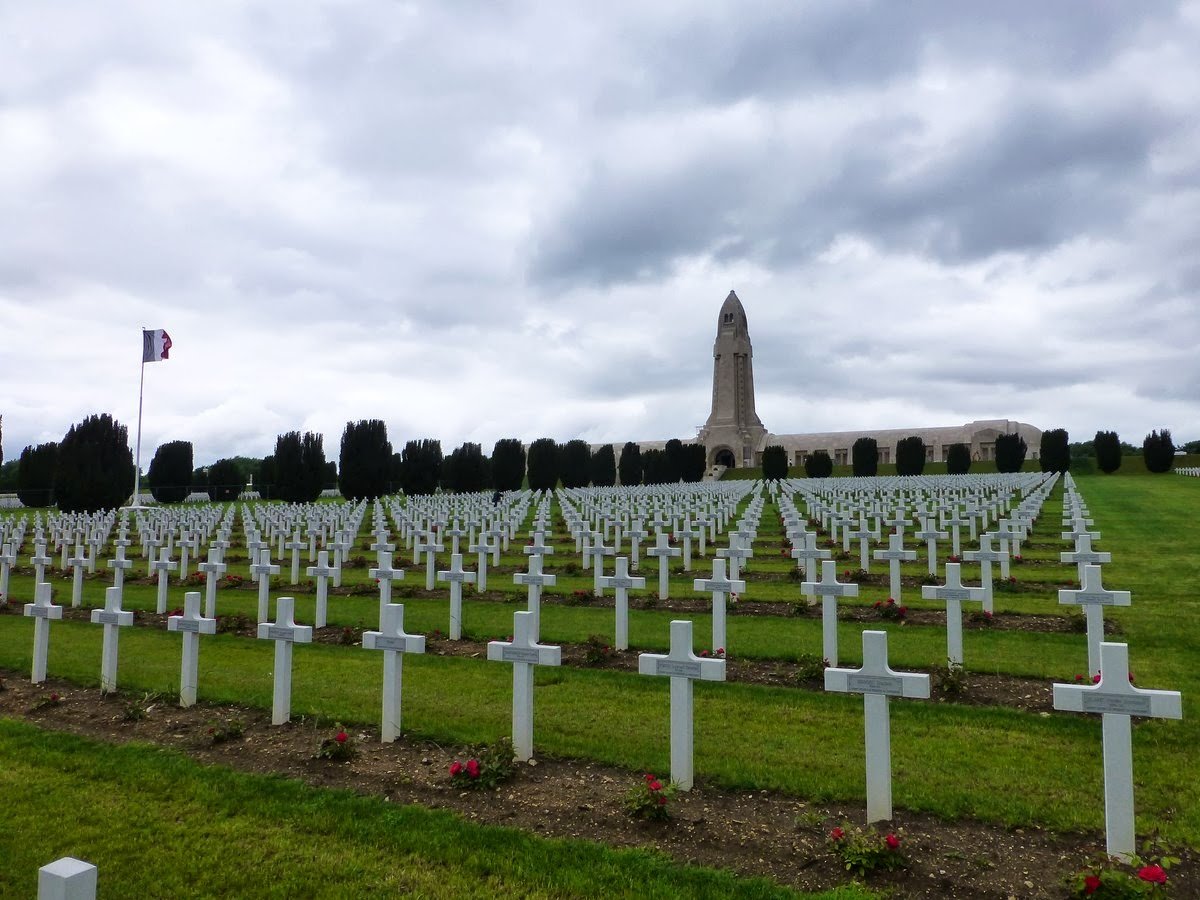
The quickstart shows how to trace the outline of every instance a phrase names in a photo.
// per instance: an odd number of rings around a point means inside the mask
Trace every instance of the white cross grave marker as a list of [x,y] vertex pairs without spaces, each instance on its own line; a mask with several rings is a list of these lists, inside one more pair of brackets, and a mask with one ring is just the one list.
[[692,652],[692,622],[688,620],[673,620],[670,624],[670,650],[668,654],[639,653],[639,674],[670,677],[670,740],[671,780],[683,791],[691,790],[694,782],[693,758],[694,754],[694,707],[693,680],[725,681],[725,660],[716,658],[700,658]]
[[319,550],[317,556],[317,564],[306,568],[306,574],[311,577],[315,577],[316,587],[314,627],[321,628],[326,627],[327,617],[328,595],[328,580],[335,574],[335,569],[329,565],[327,550]]
[[216,618],[216,597],[217,583],[220,577],[227,569],[227,565],[221,561],[221,548],[210,547],[207,560],[197,565],[197,569],[205,574],[205,618]]
[[713,574],[711,579],[694,579],[693,590],[712,593],[712,647],[714,652],[721,650],[728,652],[726,629],[726,601],[729,594],[743,592],[747,589],[745,580],[730,579],[726,577],[726,559],[716,557],[713,561]]
[[465,571],[462,567],[462,553],[452,553],[451,558],[451,566],[449,570],[438,571],[436,576],[438,581],[448,582],[450,586],[450,617],[449,636],[451,640],[461,640],[462,622],[462,589],[464,583],[473,583],[477,576],[475,572]]
[[295,586],[299,583],[300,562],[300,553],[306,546],[305,542],[301,540],[299,530],[296,530],[291,537],[284,545],[285,549],[291,551],[290,585]]
[[916,551],[903,549],[903,536],[898,532],[893,532],[889,538],[888,549],[874,550],[874,558],[881,561],[886,560],[889,564],[889,595],[898,605],[901,601],[902,585],[900,567],[901,561],[915,561],[917,557]]
[[837,582],[836,561],[825,559],[822,563],[822,577],[819,582],[807,581],[801,584],[802,592],[807,596],[820,596],[822,600],[823,657],[830,666],[837,666],[838,645],[837,626],[837,598],[843,596],[858,596],[858,585]]
[[518,572],[513,575],[513,584],[527,586],[528,606],[528,611],[531,616],[532,638],[535,642],[540,639],[540,598],[542,586],[556,586],[556,576],[551,574],[543,574],[542,565],[543,558],[539,555],[532,555],[529,559],[529,571],[524,573]]
[[983,609],[987,612],[993,612],[992,563],[1005,561],[1009,558],[1006,550],[993,550],[991,546],[992,534],[983,534],[979,539],[979,549],[975,551],[966,551],[963,555],[963,559],[970,562],[979,562],[981,566],[981,584],[986,593],[983,603]]
[[1113,591],[1105,589],[1102,585],[1101,566],[1093,564],[1083,565],[1082,586],[1080,590],[1062,590],[1058,592],[1059,603],[1063,605],[1077,604],[1083,606],[1087,625],[1088,667],[1089,675],[1100,671],[1100,649],[1104,634],[1103,613],[1103,606],[1131,606],[1131,593],[1127,591]]
[[660,530],[656,537],[656,542],[654,546],[647,549],[647,555],[657,557],[659,564],[659,596],[661,600],[669,599],[669,569],[670,559],[681,555],[682,551],[678,548],[671,547],[668,542],[668,535]]
[[1074,551],[1060,553],[1060,561],[1066,563],[1073,562],[1077,564],[1079,582],[1083,586],[1084,572],[1086,566],[1111,562],[1111,553],[1094,551],[1091,546],[1091,535],[1083,534],[1076,537],[1076,546]]
[[511,642],[492,641],[488,643],[487,660],[507,662],[513,665],[513,707],[512,738],[515,759],[527,761],[533,757],[533,705],[534,665],[561,666],[561,647],[538,644],[533,613],[527,612],[514,612],[514,636]]
[[47,583],[40,583],[35,586],[35,602],[24,605],[23,612],[26,617],[35,617],[34,643],[31,682],[37,684],[46,680],[50,620],[63,619],[63,607],[52,604],[52,586]]
[[864,665],[859,669],[825,668],[825,691],[864,694],[865,743],[867,801],[867,824],[892,819],[892,795],[889,696],[926,699],[930,696],[930,678],[927,674],[898,673],[889,667],[887,657],[887,632],[867,630],[862,633]]
[[279,565],[272,565],[270,557],[270,545],[261,547],[258,553],[257,562],[249,567],[258,582],[258,599],[257,622],[261,624],[269,619],[269,598],[271,577],[280,573],[281,569]]
[[616,557],[613,576],[602,576],[599,582],[601,589],[613,588],[615,593],[615,609],[616,617],[614,646],[618,650],[628,650],[628,592],[630,588],[644,589],[646,584],[645,577],[630,576],[628,572],[628,557]]
[[274,679],[272,725],[281,725],[290,721],[293,643],[311,643],[313,628],[309,626],[299,626],[294,621],[294,597],[281,597],[277,599],[276,622],[263,622],[258,625],[257,638],[275,641]]
[[[393,580],[404,580],[406,571],[392,568],[392,553],[388,551],[378,551],[378,567],[367,570],[369,577],[375,578],[380,586],[380,630],[385,629],[384,618],[385,612],[391,604],[391,584]],[[316,627],[323,627],[323,622]]]
[[102,624],[104,628],[102,649],[101,692],[106,693],[116,690],[118,659],[119,628],[133,625],[134,612],[121,609],[122,591],[117,587],[110,587],[105,589],[105,606],[103,610],[97,609],[91,612],[90,620],[94,624]]
[[186,592],[184,600],[184,612],[182,616],[170,616],[167,621],[167,629],[171,632],[177,632],[183,634],[180,688],[180,707],[188,707],[195,705],[197,699],[199,634],[212,635],[216,633],[216,618],[200,616],[200,592]]
[[[425,637],[404,632],[404,607],[400,604],[388,604],[383,609],[381,616],[382,622],[380,631],[363,632],[362,649],[384,651],[384,661],[381,741],[387,743],[394,742],[401,730],[402,665],[404,653],[424,654],[425,650]],[[390,552],[384,551],[390,557]]]
[[[72,569],[72,596],[71,605],[76,608],[81,606],[83,579],[88,560],[81,544],[76,544],[75,554],[67,560],[67,565]],[[0,577],[0,597],[5,593],[5,585]],[[3,566],[3,557],[0,557],[0,566]]]
[[946,584],[942,586],[933,585],[922,587],[922,599],[933,599],[945,601],[947,611],[947,657],[950,664],[961,666],[963,662],[962,601],[977,601],[982,603],[986,598],[986,591],[981,587],[969,587],[961,584],[960,563],[946,563]]
[[1100,681],[1093,685],[1053,684],[1053,707],[1059,710],[1102,714],[1103,749],[1107,853],[1128,862],[1132,859],[1135,848],[1135,829],[1132,762],[1131,716],[1182,719],[1181,693],[1174,691],[1138,689],[1129,682],[1128,649],[1126,644],[1103,642],[1100,646]]
[[151,563],[151,568],[157,572],[157,587],[156,610],[157,614],[161,615],[166,613],[167,609],[168,573],[177,566],[176,562],[169,558],[169,548],[164,546],[160,550],[158,559]]

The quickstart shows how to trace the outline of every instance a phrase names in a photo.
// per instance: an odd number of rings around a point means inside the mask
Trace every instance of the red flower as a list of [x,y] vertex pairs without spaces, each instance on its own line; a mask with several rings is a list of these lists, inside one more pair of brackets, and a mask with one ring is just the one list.
[[648,783],[648,787],[650,791],[655,792],[662,790],[662,784],[657,780],[652,780]]
[[1139,869],[1137,873],[1139,879],[1149,882],[1161,884],[1165,884],[1168,876],[1160,864],[1152,864]]
[[1092,678],[1092,684],[1098,684],[1101,680],[1101,673],[1097,672]]
[[888,606],[891,606],[895,604],[895,602],[894,598],[890,597],[889,597],[886,602]]
[[449,769],[449,772],[452,777],[456,777],[461,774],[464,769],[463,765],[460,761],[456,761],[452,763]]
[[655,780],[655,778],[652,774],[648,773],[644,775],[644,780],[649,783]]
[[1090,895],[1095,893],[1101,886],[1101,882],[1100,878],[1094,875],[1087,875],[1084,880],[1084,891],[1085,895]]
[[480,776],[480,766],[477,759],[471,758],[466,764],[466,772],[470,778],[475,779]]
[[892,850],[898,849],[900,845],[900,840],[894,833],[890,833],[885,837],[885,842],[888,848]]
[[338,732],[335,737],[335,740],[340,744],[344,743],[349,739],[347,734],[344,730]]
[[661,794],[658,798],[658,804],[661,806],[665,806],[667,802],[667,797]]
[[699,655],[706,658],[710,655],[708,650],[702,650]]
[[839,827],[836,827],[831,830],[830,835],[831,840],[835,841],[842,841],[845,837],[845,832],[843,828]]
[[877,609],[881,607],[882,603],[883,602],[878,600],[873,603],[873,608]]

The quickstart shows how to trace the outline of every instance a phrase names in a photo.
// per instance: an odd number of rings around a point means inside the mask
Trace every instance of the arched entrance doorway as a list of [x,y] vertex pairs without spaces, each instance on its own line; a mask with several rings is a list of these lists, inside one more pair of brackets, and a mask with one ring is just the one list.
[[718,451],[715,457],[715,463],[729,468],[735,467],[735,457],[731,450],[726,448]]

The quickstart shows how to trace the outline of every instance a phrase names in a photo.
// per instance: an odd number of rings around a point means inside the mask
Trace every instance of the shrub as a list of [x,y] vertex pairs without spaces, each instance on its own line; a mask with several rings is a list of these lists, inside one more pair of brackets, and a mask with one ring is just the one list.
[[59,446],[54,486],[58,508],[64,512],[92,512],[118,508],[131,496],[135,478],[133,455],[128,445],[128,429],[106,414],[92,416],[71,427]]
[[1042,432],[1039,449],[1039,464],[1042,472],[1066,472],[1070,467],[1071,462],[1069,444],[1069,436],[1067,430],[1059,428]]
[[525,450],[520,440],[515,438],[505,438],[496,441],[491,458],[492,488],[502,491],[520,491],[525,476],[526,456]]
[[208,468],[208,479],[207,488],[211,500],[215,502],[228,502],[236,499],[241,492],[244,482],[242,478],[240,469],[232,459],[220,459]]
[[960,697],[966,693],[967,681],[964,669],[962,664],[947,660],[947,667],[934,670],[932,680],[935,691],[941,695],[949,697]]
[[473,442],[465,442],[453,451],[444,461],[441,468],[441,484],[445,490],[463,493],[474,493],[482,490],[491,482],[488,459],[483,455],[481,445]]
[[609,644],[606,638],[600,635],[590,635],[584,644],[584,665],[598,666],[614,658],[616,653]]
[[355,758],[358,754],[356,742],[339,723],[335,727],[335,734],[322,740],[316,752],[315,757],[319,758],[337,761],[343,761]]
[[854,476],[868,477],[877,475],[879,454],[877,442],[874,438],[866,437],[860,437],[853,443],[851,452],[853,472]]
[[174,441],[159,445],[150,464],[146,480],[156,501],[163,503],[175,503],[182,502],[189,492],[193,470],[193,448],[190,441]]
[[564,488],[578,488],[586,486],[590,481],[591,453],[588,444],[581,439],[573,439],[558,448],[558,468],[560,479]]
[[393,450],[387,434],[386,424],[378,419],[347,422],[341,439],[338,466],[339,471],[338,488],[344,498],[353,500],[362,499],[373,500],[388,493],[391,459]]
[[926,461],[926,445],[920,436],[915,435],[901,439],[897,444],[896,453],[896,470],[898,475],[909,476],[922,474]]
[[647,773],[640,782],[636,784],[627,792],[624,805],[629,815],[635,819],[651,821],[665,821],[670,819],[669,802],[675,795],[676,790],[674,784],[665,786],[654,775]]
[[619,479],[622,485],[636,485],[642,483],[643,471],[640,446],[633,442],[627,442],[622,449],[618,466]]
[[440,440],[427,438],[407,441],[400,455],[399,476],[403,491],[408,495],[433,494],[440,483],[443,458]]
[[558,460],[558,448],[552,438],[540,438],[530,444],[528,452],[528,481],[530,489],[539,491],[552,490],[556,487],[559,479]]
[[787,452],[782,445],[769,445],[764,450],[762,456],[762,474],[765,479],[786,479],[788,475],[788,467]]
[[612,487],[616,481],[616,456],[612,445],[605,443],[591,455],[590,464],[590,481],[593,486],[602,487]]
[[1122,452],[1118,433],[1114,431],[1097,431],[1093,443],[1097,466],[1106,474],[1110,474],[1120,468],[1122,460]]
[[675,437],[666,442],[664,450],[665,464],[665,483],[675,484],[682,480],[684,464],[684,446],[680,440]]
[[706,449],[704,444],[684,444],[682,477],[684,482],[693,483],[700,482],[703,478],[706,467]]
[[832,829],[829,835],[828,842],[834,853],[840,857],[846,870],[858,876],[863,876],[880,869],[893,871],[907,864],[902,849],[902,835],[896,831],[888,831],[884,835],[870,828],[862,829],[844,822],[843,825]]
[[833,463],[826,450],[816,450],[804,460],[805,475],[810,478],[827,478],[832,475]]
[[965,474],[969,472],[972,461],[969,445],[963,443],[954,443],[949,446],[947,450],[946,465],[948,474]]
[[511,740],[504,738],[487,745],[477,745],[468,749],[466,761],[456,759],[449,767],[450,781],[456,786],[473,790],[491,789],[508,780],[512,777],[514,770],[513,750]]
[[319,497],[325,477],[326,462],[324,453],[322,436],[311,432],[302,433],[295,431],[278,435],[273,456],[274,464],[273,480],[275,498],[290,502],[312,502]]
[[53,442],[31,446],[26,446],[20,455],[17,467],[17,485],[16,490],[18,498],[23,505],[30,507],[51,506],[54,501],[54,484],[57,464],[58,444]]
[[1009,473],[1020,471],[1023,465],[1027,451],[1026,441],[1017,433],[998,435],[995,444],[995,459],[998,472]]
[[1143,443],[1143,456],[1147,470],[1153,473],[1164,473],[1170,471],[1173,461],[1175,449],[1170,431],[1162,428],[1161,432],[1156,429],[1146,436]]

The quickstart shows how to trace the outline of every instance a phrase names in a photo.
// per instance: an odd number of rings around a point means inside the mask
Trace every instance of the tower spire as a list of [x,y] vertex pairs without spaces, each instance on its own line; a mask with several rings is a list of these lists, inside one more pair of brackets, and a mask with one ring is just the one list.
[[735,291],[731,290],[720,308],[713,352],[714,360],[712,402],[710,415],[698,438],[705,443],[710,465],[748,466],[753,464],[766,431],[755,410],[752,351],[745,310]]

